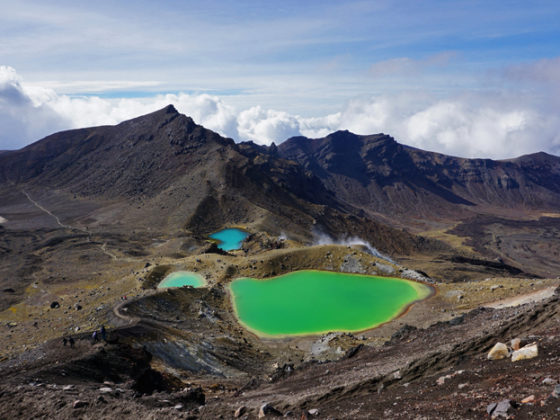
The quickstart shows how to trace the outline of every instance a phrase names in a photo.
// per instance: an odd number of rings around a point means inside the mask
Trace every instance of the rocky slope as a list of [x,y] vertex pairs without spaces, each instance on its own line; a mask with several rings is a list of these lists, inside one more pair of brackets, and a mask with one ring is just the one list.
[[403,251],[416,248],[420,243],[414,236],[383,226],[372,219],[360,217],[357,210],[339,201],[333,193],[327,190],[317,177],[294,162],[280,158],[269,150],[250,143],[240,145],[196,124],[189,118],[178,113],[172,105],[159,111],[113,126],[90,128],[57,133],[18,151],[8,152],[0,158],[0,189],[6,199],[18,189],[47,201],[49,196],[59,195],[57,202],[79,200],[103,208],[90,213],[89,220],[79,220],[80,224],[92,226],[101,223],[100,212],[106,225],[118,223],[155,228],[165,231],[187,229],[196,234],[207,234],[227,224],[259,224],[263,229],[276,233],[285,232],[301,238],[310,238],[313,228],[332,234],[361,235],[376,239],[388,251]]
[[[96,127],[57,133],[23,149],[0,154],[0,330],[5,338],[0,345],[0,418],[114,418],[122,415],[143,418],[257,418],[260,409],[292,418],[482,418],[488,410],[522,418],[555,417],[559,407],[560,364],[554,350],[559,344],[557,278],[560,228],[558,214],[558,158],[541,153],[503,162],[460,159],[408,148],[383,135],[359,136],[340,131],[320,140],[292,139],[278,147],[237,144],[199,126],[170,107],[111,127]],[[305,268],[406,277],[428,281],[438,291],[391,322],[358,334],[339,333],[273,340],[259,338],[238,324],[228,296],[228,283],[237,276],[269,277]],[[517,338],[539,344],[539,356],[513,364],[510,360],[487,361],[487,350],[497,342]],[[241,250],[220,254],[206,242],[208,232],[235,224],[251,231]],[[174,270],[196,271],[207,279],[208,288],[161,291],[154,289],[162,277]],[[109,332],[107,341],[93,342],[90,335],[103,324]],[[339,244],[309,245],[323,233],[339,239]],[[63,346],[62,336],[75,338],[76,347]],[[418,231],[430,227],[423,237],[407,232],[402,226]],[[371,248],[390,254],[391,261]],[[506,400],[499,410],[491,405]]]
[[560,204],[560,158],[542,152],[510,160],[498,161],[487,159],[465,159],[428,152],[399,144],[390,136],[381,134],[368,136],[359,136],[347,131],[338,131],[324,138],[316,139],[297,137],[287,140],[278,147],[278,155],[298,162],[321,179],[326,187],[345,202],[369,212],[411,218],[463,217],[467,213],[500,209],[504,210],[557,209]]

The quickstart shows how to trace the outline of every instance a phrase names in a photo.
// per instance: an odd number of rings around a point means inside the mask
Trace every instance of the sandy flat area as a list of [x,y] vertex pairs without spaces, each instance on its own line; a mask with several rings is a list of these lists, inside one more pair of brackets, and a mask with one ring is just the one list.
[[547,298],[551,297],[554,293],[556,286],[552,286],[537,291],[505,299],[486,304],[484,306],[496,309],[500,309],[508,307],[517,306],[529,303],[538,302]]

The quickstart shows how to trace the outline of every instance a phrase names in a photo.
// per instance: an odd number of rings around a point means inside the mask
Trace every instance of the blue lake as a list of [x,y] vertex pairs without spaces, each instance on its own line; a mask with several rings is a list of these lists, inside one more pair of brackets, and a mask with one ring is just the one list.
[[187,271],[179,271],[171,273],[167,276],[159,283],[158,288],[181,287],[185,286],[200,287],[205,285],[205,281],[203,277],[193,272]]
[[210,238],[218,241],[218,248],[219,248],[225,251],[228,251],[240,249],[242,241],[250,234],[245,231],[239,229],[233,228],[229,228],[231,229],[226,229],[213,233],[209,236]]

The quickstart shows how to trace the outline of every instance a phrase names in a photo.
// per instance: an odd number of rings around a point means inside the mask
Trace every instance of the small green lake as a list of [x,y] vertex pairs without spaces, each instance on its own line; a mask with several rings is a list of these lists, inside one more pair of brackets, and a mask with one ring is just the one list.
[[183,287],[184,286],[201,287],[206,283],[203,277],[193,272],[187,271],[177,271],[168,275],[158,284],[157,288]]
[[310,270],[303,270],[264,280],[242,278],[234,280],[230,285],[233,306],[240,323],[253,332],[262,336],[284,336],[320,334],[332,331],[343,331],[354,332],[373,328],[396,317],[406,310],[411,303],[428,297],[432,292],[431,288],[423,284],[403,279]]
[[213,233],[209,236],[210,238],[218,241],[218,248],[219,248],[225,251],[228,251],[240,249],[242,241],[249,235],[249,233],[240,229],[234,228],[229,228]]

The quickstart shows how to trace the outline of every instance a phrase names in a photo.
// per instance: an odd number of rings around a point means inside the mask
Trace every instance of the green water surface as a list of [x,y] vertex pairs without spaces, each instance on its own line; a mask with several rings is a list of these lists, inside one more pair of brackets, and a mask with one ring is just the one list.
[[234,308],[239,320],[245,327],[259,335],[270,336],[281,336],[315,334],[333,331],[357,331],[369,329],[388,321],[403,312],[411,302],[425,298],[431,294],[431,288],[420,283],[402,279],[309,270],[303,270],[265,280],[242,278],[234,280],[230,285]]
[[205,281],[203,277],[193,272],[187,271],[178,271],[172,273],[168,275],[158,284],[157,288],[181,287],[186,286],[199,287],[204,285]]
[[240,248],[242,241],[250,234],[247,232],[239,229],[233,228],[229,228],[214,233],[208,236],[218,241],[218,248],[227,251],[236,250]]

